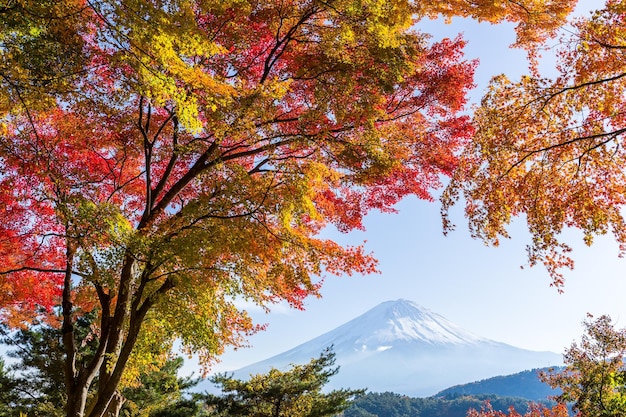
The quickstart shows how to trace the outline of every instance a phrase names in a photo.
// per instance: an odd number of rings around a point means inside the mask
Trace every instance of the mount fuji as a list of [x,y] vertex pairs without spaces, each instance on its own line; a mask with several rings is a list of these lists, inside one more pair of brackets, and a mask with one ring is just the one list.
[[401,299],[385,302],[333,330],[285,352],[235,371],[234,377],[244,379],[253,374],[266,372],[271,368],[285,369],[291,364],[307,363],[314,357],[318,357],[324,348],[332,345],[336,354],[336,362],[340,367],[340,372],[329,381],[328,388],[365,388],[374,392],[390,392],[421,397],[432,395],[450,386],[541,367],[560,365],[562,361],[560,354],[526,350],[492,340],[470,333],[439,315],[413,302]]

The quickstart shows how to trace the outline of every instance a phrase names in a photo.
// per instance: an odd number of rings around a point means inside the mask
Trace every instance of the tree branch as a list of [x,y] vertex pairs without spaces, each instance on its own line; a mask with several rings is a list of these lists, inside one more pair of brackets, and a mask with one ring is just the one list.
[[577,142],[592,139],[607,138],[595,145],[589,150],[597,148],[613,140],[621,134],[626,133],[626,128],[619,129],[612,132],[604,133],[600,133],[592,135],[576,137],[566,141],[550,145],[545,147],[530,151],[510,167],[501,177],[508,175],[513,169],[522,164],[531,157],[536,154],[546,152],[559,147],[570,145]]

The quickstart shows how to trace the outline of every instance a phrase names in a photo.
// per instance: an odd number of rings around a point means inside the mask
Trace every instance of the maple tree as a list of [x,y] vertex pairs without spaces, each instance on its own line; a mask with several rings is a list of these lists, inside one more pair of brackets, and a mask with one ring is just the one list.
[[554,388],[559,388],[563,393],[555,398],[562,403],[571,403],[578,416],[623,416],[626,412],[626,370],[624,366],[624,360],[626,353],[626,329],[617,329],[613,326],[611,318],[605,314],[595,319],[590,314],[584,324],[585,331],[579,343],[573,343],[564,355],[565,369],[541,375],[542,379]]
[[611,233],[619,245],[620,255],[626,250],[626,224],[622,214],[626,200],[624,167],[626,154],[623,144],[626,131],[626,101],[623,93],[626,86],[626,8],[622,1],[609,0],[604,7],[583,18],[572,20],[571,28],[558,45],[558,76],[553,79],[541,77],[537,70],[517,81],[511,81],[503,75],[494,78],[474,117],[477,133],[461,158],[460,167],[444,196],[444,214],[460,199],[465,199],[465,209],[473,235],[495,246],[501,237],[508,237],[507,227],[515,216],[524,216],[532,237],[528,250],[530,264],[544,263],[556,286],[563,285],[562,267],[572,268],[571,248],[560,235],[568,227],[583,231],[585,244],[591,245],[595,236]]
[[[320,275],[374,272],[376,260],[361,247],[344,247],[318,236],[330,224],[343,232],[362,227],[362,217],[371,209],[388,211],[407,194],[431,200],[429,191],[456,168],[456,153],[474,131],[462,112],[475,63],[462,60],[462,38],[434,41],[411,27],[424,17],[461,15],[494,22],[506,20],[518,22],[518,45],[530,48],[556,31],[575,1],[526,0],[499,5],[478,1],[430,2],[344,0],[326,1],[75,0],[64,2],[10,0],[0,3],[0,143],[0,315],[12,327],[28,326],[35,318],[62,329],[67,416],[102,416],[115,402],[121,388],[136,385],[140,368],[165,361],[175,339],[189,351],[198,353],[205,367],[228,345],[241,346],[246,335],[260,329],[234,303],[239,297],[267,307],[280,299],[299,309],[305,296],[319,295]],[[87,313],[97,317],[88,335],[78,334],[75,321]],[[86,356],[80,349],[87,344],[94,347]]]

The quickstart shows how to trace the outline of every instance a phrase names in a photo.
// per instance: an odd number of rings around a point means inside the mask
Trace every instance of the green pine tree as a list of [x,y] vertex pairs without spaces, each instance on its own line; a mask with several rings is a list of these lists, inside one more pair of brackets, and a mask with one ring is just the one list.
[[350,406],[351,402],[358,396],[363,394],[364,390],[339,389],[323,394],[322,389],[333,375],[338,372],[339,367],[334,367],[335,361],[335,355],[331,348],[327,348],[320,356],[303,365],[294,365],[288,370],[283,372],[277,369],[271,369],[268,373],[253,375],[247,381],[239,380],[225,374],[221,374],[212,378],[213,382],[221,387],[223,395],[219,396],[211,395],[207,396],[207,405],[218,415],[238,417],[318,417],[331,416],[341,412]]

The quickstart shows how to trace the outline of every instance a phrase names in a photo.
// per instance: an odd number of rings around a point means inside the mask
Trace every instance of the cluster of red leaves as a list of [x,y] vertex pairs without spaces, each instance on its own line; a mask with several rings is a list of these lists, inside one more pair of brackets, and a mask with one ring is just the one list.
[[569,413],[566,405],[562,404],[558,404],[555,406],[550,408],[545,406],[534,404],[536,405],[531,405],[530,409],[524,414],[519,413],[512,408],[505,412],[494,410],[490,403],[486,402],[484,406],[480,410],[470,409],[467,414],[467,417],[569,417]]

